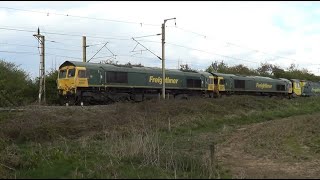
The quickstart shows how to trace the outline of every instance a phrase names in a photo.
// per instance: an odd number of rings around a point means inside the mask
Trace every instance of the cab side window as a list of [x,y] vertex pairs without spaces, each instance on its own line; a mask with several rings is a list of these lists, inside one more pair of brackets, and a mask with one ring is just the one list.
[[84,70],[79,70],[78,73],[78,77],[81,78],[86,78],[86,71]]
[[209,78],[209,84],[213,84],[214,79],[213,78]]
[[75,69],[69,69],[68,72],[68,79],[70,77],[74,77],[75,75]]
[[60,70],[59,75],[59,79],[64,78],[66,78],[66,75],[67,71],[65,70]]
[[221,79],[219,84],[222,85],[226,84],[225,83],[225,80],[223,79]]
[[214,80],[214,84],[217,85],[218,83],[218,79],[216,77]]

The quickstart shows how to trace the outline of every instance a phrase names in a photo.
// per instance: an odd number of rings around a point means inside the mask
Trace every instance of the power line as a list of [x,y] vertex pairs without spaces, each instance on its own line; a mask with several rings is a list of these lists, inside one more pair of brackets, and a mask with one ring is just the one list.
[[[130,38],[118,38],[102,36],[86,36],[88,37],[97,39],[112,40],[130,41],[132,41],[132,39]],[[3,27],[0,27],[0,29],[14,31],[26,32],[30,32],[34,33],[36,31],[31,30],[23,29]],[[69,36],[82,37],[82,35],[69,34],[63,33],[49,32],[43,31],[44,34],[52,34],[64,36]],[[140,41],[145,42],[158,43],[162,43],[158,41],[145,40],[141,40]],[[51,40],[46,40],[46,42],[60,43],[65,44],[67,43]]]
[[108,42],[104,44],[105,45],[101,47],[93,56],[94,57],[92,57],[86,62],[90,62],[91,59],[94,58],[95,55],[100,52],[103,48],[104,47],[108,44]]
[[48,53],[46,53],[46,55],[50,55],[60,57],[70,58],[77,59],[83,59],[81,58],[73,57],[60,55]]
[[1,44],[8,45],[19,46],[30,47],[34,47],[38,48],[38,46],[31,45],[19,44],[3,43],[0,43]]
[[[245,49],[249,49],[249,50],[262,53],[267,55],[271,55],[271,56],[280,58],[285,59],[296,61],[297,60],[281,56],[276,55],[269,53],[263,52],[263,51],[250,48],[239,45],[232,43],[228,42],[224,42],[225,44],[230,45],[231,45]],[[174,27],[183,31],[198,35],[199,36],[204,37],[206,39],[212,39],[210,38],[209,38],[205,35],[198,33],[188,30],[178,27],[172,26],[167,26],[170,27]]]
[[140,40],[138,41],[145,42],[158,43],[163,43],[159,41],[143,40]]
[[235,46],[242,48],[251,50],[257,52],[264,53],[262,54],[270,55],[274,57],[276,57],[284,59],[292,60],[297,61],[294,59],[288,58],[276,55],[275,55],[268,53],[258,50],[242,46],[238,45],[233,43],[227,42],[227,44]]
[[[32,47],[35,48],[33,47],[39,48],[39,46],[28,45],[24,44],[18,44],[4,43],[0,43],[1,44],[9,45],[14,46],[19,46],[28,47]],[[58,50],[73,51],[82,51],[80,50],[70,49],[58,48],[46,47],[46,49],[54,49]]]
[[104,42],[105,43],[101,43],[95,44],[87,45],[87,47],[97,46],[98,45],[102,45],[106,43]]
[[[25,52],[11,51],[4,51],[0,50],[0,52],[8,53],[23,54],[38,55],[38,53],[29,52]],[[48,53],[46,53],[46,55],[50,55],[60,57],[72,58],[77,59],[83,59],[81,58],[73,57],[60,55]]]
[[[69,36],[82,37],[82,35],[78,34],[72,34],[62,33],[52,32],[44,31],[41,33],[48,34],[58,35],[65,36]],[[87,34],[87,37],[101,39],[106,39],[123,40],[132,40],[128,38],[118,38],[102,36],[93,36],[89,35],[89,37]],[[35,33],[35,31],[34,30],[20,29],[16,28],[0,27],[0,29],[6,30],[19,31],[24,32],[28,32]]]
[[35,55],[39,55],[37,53],[31,52],[26,52],[12,51],[4,51],[0,50],[0,52],[7,53],[21,54],[26,54]]
[[[48,33],[52,35],[65,35],[70,37],[71,38],[77,38],[77,36],[81,36],[81,38],[84,34],[84,32],[70,32],[66,33],[50,32],[45,30],[41,32],[44,34],[48,34]],[[94,36],[98,38],[102,37],[103,38],[111,38],[118,39],[123,40],[121,39],[131,40],[132,35],[125,35],[127,36],[121,35],[122,36],[116,35],[117,36],[113,35],[112,37],[108,36],[98,35],[89,35],[91,34],[85,36],[89,37],[94,37]],[[2,26],[3,29],[7,28],[8,29],[18,29],[22,31],[32,31],[32,33],[34,28],[35,30],[35,27],[18,27],[6,26]],[[41,26],[40,25],[40,29],[44,29],[47,27]],[[65,38],[62,40],[76,40],[74,39],[69,39]],[[55,29],[54,31],[56,31]]]
[[79,47],[81,46],[77,46],[72,44],[62,42],[49,39],[50,40],[46,40],[46,42],[54,43],[67,45],[73,47]]
[[[159,26],[155,24],[140,23],[136,22],[124,21],[107,19],[99,18],[88,17],[82,16],[78,16],[67,14],[63,14],[46,12],[30,10],[22,9],[7,7],[0,7],[0,8],[5,9],[20,11],[30,12],[37,13],[45,14],[48,16],[51,14],[57,15],[64,16],[72,17],[89,19],[98,20],[108,21],[121,23],[138,24],[142,26],[142,24],[146,25],[155,26]],[[233,43],[225,42],[228,44],[242,48],[248,49],[252,50],[256,52],[260,52],[264,54],[271,55],[275,57],[292,60],[296,61],[295,59],[287,58],[282,56],[274,55],[270,53],[262,52],[264,51],[257,50],[250,48],[242,46]],[[204,37],[204,38],[208,37],[202,34],[198,33],[188,30],[179,27],[173,26],[172,26],[183,31],[195,34]],[[72,36],[71,34],[53,33],[47,32],[43,32],[48,34],[65,35]],[[91,38],[102,38],[100,37],[95,37],[91,36]],[[32,31],[25,31],[28,32],[34,32]],[[16,30],[19,31],[23,31],[21,30]],[[77,36],[81,36],[79,35],[74,35]],[[171,26],[167,26],[170,27],[172,27]]]
[[[234,46],[253,51],[262,53],[267,55],[271,55],[271,56],[280,58],[285,59],[297,61],[297,60],[281,56],[277,55],[276,55],[269,53],[259,50],[247,47],[241,45],[237,45],[237,44],[224,41],[225,44]],[[178,27],[172,26],[167,26],[170,27],[174,27],[183,31],[198,35],[199,36],[204,37],[206,39],[213,39],[203,34],[198,33],[188,30]]]
[[[234,59],[244,61],[255,63],[258,63],[256,62],[250,61],[232,57],[215,53],[205,51],[188,47],[180,45],[169,43],[167,44],[169,44],[177,46],[186,48],[203,52],[211,54],[217,55]],[[34,31],[23,29],[12,28],[8,28],[0,27],[0,29],[9,30],[17,31],[28,32],[34,32]],[[79,35],[68,34],[62,33],[48,32],[44,32],[44,33],[51,34],[61,35],[70,36],[81,36]],[[144,40],[139,40],[145,42],[162,43],[157,41]],[[130,39],[125,39],[113,38],[109,38],[107,39],[125,40],[132,40]],[[49,40],[46,42],[50,42],[59,43],[66,44],[61,42]],[[90,36],[88,37],[95,38],[105,38],[107,37]],[[233,45],[235,46],[242,47],[242,46],[227,42],[227,44]],[[287,58],[270,54],[272,56],[288,59],[290,58]],[[267,54],[269,54],[258,50],[255,50],[255,51],[259,52],[257,51]],[[255,49],[247,48],[245,48],[248,49],[253,50]],[[147,37],[149,36],[145,36],[143,37]],[[295,59],[291,59],[289,60],[293,60]],[[183,28],[178,28],[181,29]],[[73,50],[76,51],[78,50]],[[65,48],[64,50],[66,50]]]
[[105,58],[114,57],[114,55],[110,56],[104,56],[92,58],[93,59],[98,59]]
[[137,42],[137,43],[143,47],[151,53],[157,57],[158,57],[158,59],[162,60],[162,58],[161,58],[150,50],[144,46],[136,40],[133,38],[132,37],[133,40]]
[[33,33],[36,31],[22,29],[10,28],[8,28],[0,27],[0,29],[7,30],[12,30],[16,31],[29,32]]
[[147,35],[138,37],[134,37],[135,39],[140,38],[148,37],[152,37],[161,35],[161,33],[157,34],[151,35]]
[[189,47],[185,46],[172,43],[166,42],[167,44],[175,46],[184,48],[193,50],[206,53],[214,55],[216,55],[229,58],[237,60],[249,62],[254,63],[260,64],[259,63],[251,61],[238,58],[236,58],[229,56],[223,55],[216,53],[214,53],[202,50]]
[[110,53],[114,56],[115,56],[113,52],[106,46],[105,46]]
[[194,34],[200,36],[204,37],[205,38],[208,36],[198,33],[188,30],[175,26],[168,26],[166,27],[171,27],[182,30],[183,31]]
[[[166,44],[170,44],[176,46],[185,48],[198,51],[203,52],[210,54],[218,55],[221,56],[231,58],[237,60],[238,60],[254,63],[258,63],[256,62],[250,61],[238,58],[236,58],[229,56],[219,54],[215,53],[209,52],[202,50],[197,49],[184,46],[176,44],[166,42],[168,43]],[[21,31],[34,32],[32,31],[18,29],[6,28],[0,28],[0,29],[4,29],[13,30]],[[66,51],[81,51],[79,50],[62,49],[60,48],[52,48],[46,47],[49,49],[68,50]],[[150,42],[160,43],[162,42],[152,41],[145,40],[141,40],[139,41]],[[60,43],[65,44],[65,43],[49,40],[47,41],[49,42]],[[23,46],[36,47],[38,46],[21,45],[19,46]],[[7,43],[0,43],[3,44],[9,44]],[[156,55],[160,60],[162,58],[160,58]],[[142,45],[143,47],[147,49],[147,48]],[[107,49],[112,53],[108,48]],[[140,42],[139,44],[141,45]],[[66,55],[65,57],[67,57]]]
[[88,17],[84,16],[80,16],[68,14],[53,13],[48,12],[38,11],[22,9],[7,7],[0,7],[0,8],[5,9],[20,11],[22,11],[36,13],[47,14],[45,15],[50,16],[50,14],[61,16],[73,17],[78,18],[89,19],[93,20],[106,21],[118,23],[136,24],[140,25],[142,28],[142,25],[149,26],[160,26],[156,24],[153,24],[138,22],[128,21],[116,20],[100,18]]
[[82,50],[68,49],[60,48],[56,48],[46,47],[46,49],[53,49],[58,50],[71,51],[80,52],[81,51],[82,53]]

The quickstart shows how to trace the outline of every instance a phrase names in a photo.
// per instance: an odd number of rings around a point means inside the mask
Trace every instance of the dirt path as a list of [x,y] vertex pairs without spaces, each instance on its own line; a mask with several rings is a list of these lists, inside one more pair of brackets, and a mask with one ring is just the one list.
[[[285,162],[278,159],[273,159],[265,157],[259,157],[246,152],[245,148],[247,141],[251,136],[252,133],[259,133],[264,126],[268,123],[273,123],[277,121],[281,121],[284,119],[280,119],[272,121],[251,125],[245,126],[228,135],[227,141],[222,143],[217,146],[217,157],[220,162],[231,171],[233,178],[291,178],[289,179],[298,178],[320,178],[320,159],[313,159],[305,161],[299,161]],[[300,116],[300,118],[306,118],[306,116]],[[316,115],[318,116],[320,120],[320,114]]]

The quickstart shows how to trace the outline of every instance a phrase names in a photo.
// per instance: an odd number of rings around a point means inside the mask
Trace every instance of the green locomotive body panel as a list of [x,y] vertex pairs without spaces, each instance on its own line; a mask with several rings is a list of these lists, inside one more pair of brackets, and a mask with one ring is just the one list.
[[306,83],[303,89],[302,96],[320,96],[320,82],[313,82],[310,81],[306,82]]
[[273,79],[268,77],[252,76],[244,76],[231,74],[213,73],[214,76],[223,77],[225,81],[225,91],[230,92],[246,92],[267,93],[288,93],[290,85],[289,86],[290,82],[289,80],[281,79]]
[[[85,67],[87,71],[88,85],[90,87],[106,87],[129,88],[135,88],[162,89],[162,72],[160,68],[140,67],[129,67],[106,64],[91,63],[87,63],[71,61],[66,61],[63,65],[73,65],[77,67]],[[166,76],[165,83],[166,89],[180,89],[207,90],[210,73],[204,72],[186,72],[178,70],[166,70]]]

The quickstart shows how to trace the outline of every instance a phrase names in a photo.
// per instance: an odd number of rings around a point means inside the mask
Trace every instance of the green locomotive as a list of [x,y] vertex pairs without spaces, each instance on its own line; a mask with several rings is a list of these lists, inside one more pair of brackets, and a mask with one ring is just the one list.
[[[159,97],[162,87],[162,73],[160,68],[138,67],[128,67],[115,65],[94,63],[87,63],[71,61],[65,61],[59,68],[58,86],[59,94],[65,101],[73,103],[86,102],[101,102],[105,103],[126,100],[143,101],[141,100]],[[189,96],[209,95],[213,95],[213,77],[210,73],[204,72],[185,72],[177,70],[166,70],[166,76],[165,80],[166,88],[166,94],[175,98],[185,98]]]
[[313,96],[320,96],[320,82],[315,82],[307,81],[303,84],[302,88],[303,86],[302,91],[302,96],[308,96],[306,97]]
[[[78,104],[82,102],[87,103],[107,103],[127,100],[140,101],[153,98],[160,98],[162,87],[162,73],[160,68],[140,67],[94,63],[88,63],[72,61],[65,61],[59,68],[59,74],[57,82],[59,95],[64,102],[68,102],[72,104]],[[289,80],[281,78],[279,79],[274,79],[266,77],[254,76],[242,76],[230,74],[199,72],[187,72],[179,70],[166,70],[166,76],[165,80],[166,88],[166,94],[167,98],[181,99],[196,96],[207,97],[211,98],[223,95],[238,94],[247,94],[269,96],[274,96],[293,97],[301,95],[301,90],[300,81],[295,79]]]

